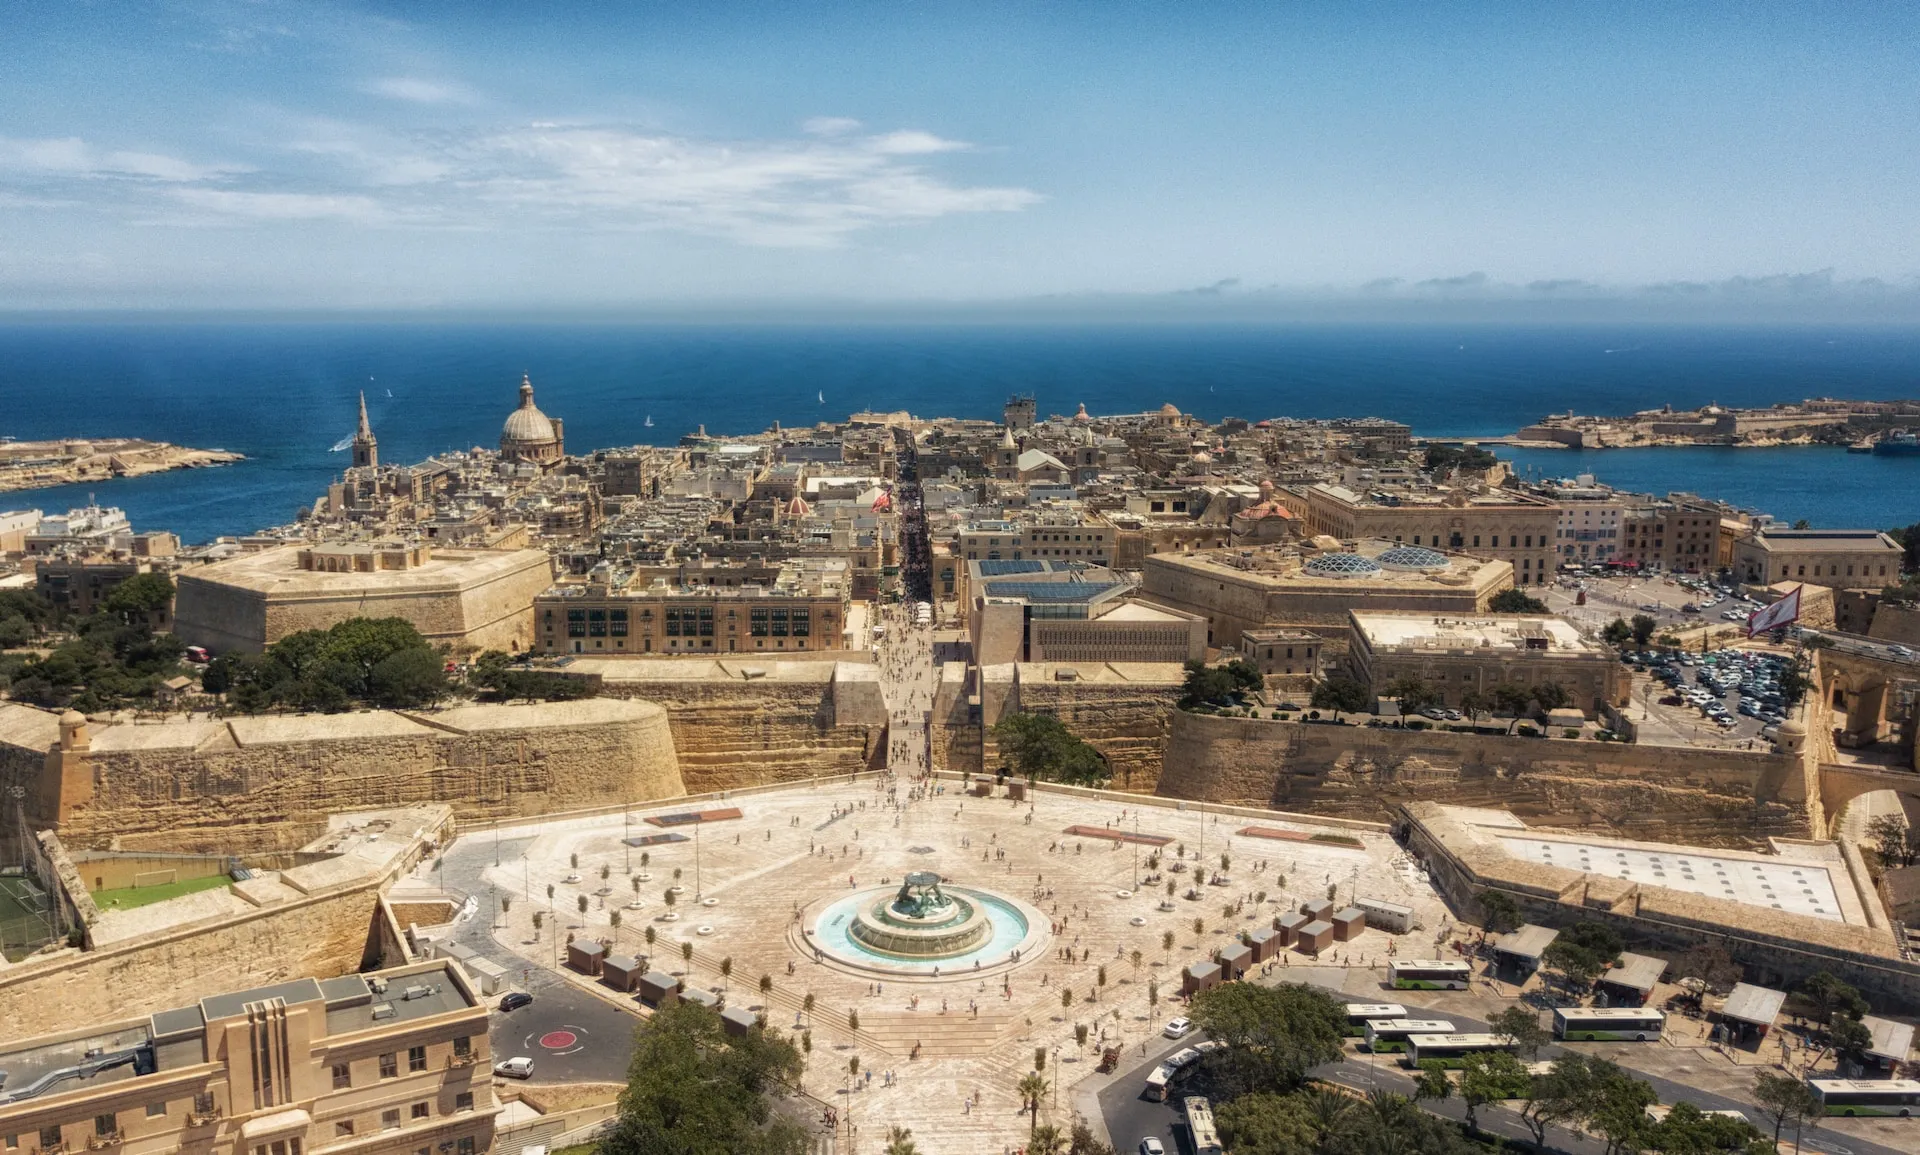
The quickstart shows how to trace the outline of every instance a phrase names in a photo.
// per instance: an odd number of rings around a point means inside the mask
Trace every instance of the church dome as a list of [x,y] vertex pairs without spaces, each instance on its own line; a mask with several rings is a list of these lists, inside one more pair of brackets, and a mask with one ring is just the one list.
[[1164,417],[1177,418],[1181,415],[1178,408],[1169,402],[1164,404],[1159,411],[1160,415]]
[[544,443],[554,441],[558,438],[552,422],[534,403],[533,392],[529,377],[523,375],[523,380],[520,386],[520,404],[508,417],[503,427],[502,436],[503,443]]

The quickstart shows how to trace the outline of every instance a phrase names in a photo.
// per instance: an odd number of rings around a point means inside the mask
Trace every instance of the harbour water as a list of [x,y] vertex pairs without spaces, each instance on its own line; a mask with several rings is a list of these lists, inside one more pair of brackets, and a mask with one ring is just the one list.
[[[1920,329],[1879,327],[1371,326],[903,324],[815,325],[273,321],[88,321],[14,318],[0,323],[0,432],[21,438],[124,434],[247,453],[240,466],[5,495],[0,505],[63,509],[94,497],[126,508],[138,528],[171,528],[191,543],[289,521],[346,465],[346,454],[329,450],[352,430],[357,394],[363,389],[385,462],[495,442],[522,372],[531,373],[542,409],[565,420],[570,450],[672,441],[701,424],[716,434],[805,425],[867,409],[995,419],[1010,392],[1035,393],[1041,414],[1141,412],[1169,401],[1204,419],[1378,415],[1408,422],[1422,435],[1473,437],[1505,435],[1549,412],[1623,413],[1661,405],[1762,405],[1820,395],[1873,398],[1920,396]],[[1612,485],[1657,492],[1688,490],[1825,526],[1906,524],[1920,519],[1920,458],[1876,457],[1815,448],[1510,452],[1521,467],[1559,476],[1590,470]]]

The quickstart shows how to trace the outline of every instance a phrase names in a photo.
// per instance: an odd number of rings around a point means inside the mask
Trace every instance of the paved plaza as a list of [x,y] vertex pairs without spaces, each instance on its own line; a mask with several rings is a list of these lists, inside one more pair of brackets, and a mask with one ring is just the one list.
[[[1426,929],[1397,941],[1374,929],[1325,953],[1319,963],[1377,968],[1392,950],[1415,955],[1447,920],[1443,906],[1386,833],[1354,830],[1360,846],[1239,835],[1249,825],[1307,835],[1326,828],[1287,815],[1250,818],[1107,795],[1041,790],[1027,801],[961,796],[959,782],[867,775],[702,803],[504,829],[501,865],[481,870],[483,911],[502,894],[511,906],[493,930],[498,946],[556,973],[568,934],[614,941],[614,953],[634,953],[785,1028],[812,1023],[807,1091],[833,1105],[857,1127],[858,1149],[879,1149],[888,1124],[910,1125],[923,1152],[977,1153],[1019,1143],[1028,1127],[1015,1086],[1044,1049],[1050,1081],[1057,1063],[1065,1082],[1041,1113],[1066,1121],[1074,1083],[1092,1071],[1105,1044],[1141,1055],[1176,1008],[1181,968],[1305,901],[1360,894],[1411,906]],[[820,909],[859,890],[895,886],[912,871],[933,871],[955,885],[1004,897],[1036,914],[1021,958],[993,957],[955,971],[901,975],[816,957],[808,932]],[[1153,847],[1102,837],[1107,830],[1131,834],[1170,839],[1158,878],[1148,868]],[[670,815],[725,807],[741,816],[700,823],[673,822]],[[1191,887],[1201,854],[1210,873],[1225,868],[1230,883]],[[636,849],[623,840],[685,836]],[[1165,911],[1167,879],[1181,892]],[[1064,835],[1069,827],[1092,828],[1094,836]],[[848,1064],[860,1060],[857,1091]]]

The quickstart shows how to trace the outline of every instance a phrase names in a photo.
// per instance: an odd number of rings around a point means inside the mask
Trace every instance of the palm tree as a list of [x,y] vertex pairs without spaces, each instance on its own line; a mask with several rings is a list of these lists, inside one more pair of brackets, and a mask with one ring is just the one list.
[[1044,1076],[1036,1071],[1023,1076],[1017,1085],[1016,1090],[1022,1096],[1023,1108],[1030,1113],[1030,1134],[1037,1128],[1037,1112],[1041,1102],[1045,1098],[1050,1086]]
[[1338,1145],[1330,1141],[1346,1135],[1354,1125],[1355,1101],[1344,1094],[1324,1088],[1316,1088],[1307,1092],[1307,1106],[1322,1147]]
[[1027,1147],[1028,1155],[1059,1155],[1066,1149],[1068,1138],[1055,1124],[1048,1123],[1032,1130]]
[[891,1126],[887,1134],[887,1144],[884,1155],[918,1155],[917,1147],[911,1137],[911,1128]]

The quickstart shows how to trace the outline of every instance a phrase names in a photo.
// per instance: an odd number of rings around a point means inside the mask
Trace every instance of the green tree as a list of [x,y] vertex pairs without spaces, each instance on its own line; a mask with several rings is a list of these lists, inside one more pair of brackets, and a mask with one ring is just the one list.
[[805,1128],[773,1111],[772,1102],[799,1080],[802,1064],[799,1050],[777,1033],[756,1027],[743,1036],[727,1036],[715,1011],[693,1003],[679,1003],[661,1010],[636,1030],[634,1050],[614,1126],[599,1146],[603,1155],[650,1155],[668,1151],[681,1155],[799,1155],[809,1149]]
[[1527,713],[1535,698],[1535,688],[1518,682],[1506,681],[1497,684],[1491,689],[1490,694],[1498,709],[1507,711],[1511,717],[1509,734]]
[[159,612],[167,610],[172,604],[175,596],[175,586],[170,576],[164,572],[151,571],[137,574],[120,582],[111,589],[100,605],[105,612],[118,616],[124,624],[150,626]]
[[1517,1051],[1529,1060],[1536,1058],[1540,1049],[1549,1039],[1548,1032],[1541,1026],[1537,1012],[1523,1006],[1516,1005],[1504,1008],[1490,1020],[1490,1031],[1509,1040]]
[[1315,683],[1310,696],[1310,703],[1314,708],[1331,710],[1337,722],[1342,713],[1356,713],[1367,709],[1375,699],[1371,687],[1349,678],[1334,676]]
[[1874,845],[1875,856],[1884,868],[1911,866],[1920,860],[1920,837],[1901,814],[1884,814],[1873,817],[1867,825],[1867,837]]
[[1759,1131],[1744,1120],[1705,1114],[1693,1103],[1682,1101],[1674,1104],[1662,1120],[1644,1132],[1638,1144],[1642,1149],[1662,1152],[1666,1155],[1711,1155],[1718,1152],[1741,1152],[1753,1155],[1775,1155],[1776,1149],[1773,1143],[1762,1138]]
[[1017,774],[1030,780],[1052,781],[1084,786],[1103,786],[1110,778],[1109,767],[1097,750],[1071,733],[1058,719],[1050,715],[1018,712],[1003,717],[993,728],[993,735],[1008,766]]
[[1616,617],[1613,621],[1604,627],[1601,632],[1602,640],[1617,648],[1625,646],[1634,636],[1633,628],[1622,618]]
[[1208,1036],[1224,1045],[1206,1060],[1219,1085],[1231,1094],[1260,1089],[1290,1089],[1300,1084],[1308,1069],[1336,1059],[1342,1053],[1345,1027],[1345,1006],[1319,990],[1301,985],[1270,987],[1228,982],[1195,995],[1190,1006],[1191,1018]]
[[1635,614],[1631,621],[1630,627],[1633,640],[1638,647],[1645,648],[1658,630],[1658,623],[1656,619],[1646,614]]
[[1868,1050],[1872,1042],[1871,1032],[1858,1017],[1844,1013],[1838,1013],[1831,1019],[1828,1029],[1829,1043],[1838,1057],[1846,1063],[1858,1066],[1866,1062]]
[[1582,992],[1617,959],[1623,944],[1618,933],[1603,924],[1583,920],[1564,930],[1543,952],[1542,962],[1559,974],[1564,985],[1575,992]]
[[1397,702],[1403,716],[1412,716],[1440,700],[1440,696],[1431,684],[1415,676],[1402,676],[1392,680],[1381,690],[1381,696],[1393,699]]
[[1565,1055],[1553,1061],[1548,1071],[1531,1079],[1526,1097],[1518,1113],[1532,1135],[1537,1151],[1546,1151],[1546,1131],[1556,1125],[1572,1125],[1586,1118],[1598,1103],[1599,1078],[1596,1073],[1593,1060],[1581,1055]]
[[1591,1066],[1595,1084],[1593,1099],[1587,1109],[1586,1128],[1607,1140],[1607,1155],[1616,1155],[1641,1149],[1652,1127],[1646,1109],[1658,1102],[1658,1097],[1650,1084],[1632,1077],[1617,1065],[1603,1060]]
[[1215,1110],[1215,1121],[1223,1143],[1237,1155],[1293,1155],[1314,1150],[1320,1138],[1321,1130],[1303,1095],[1257,1090],[1222,1103]]
[[1475,899],[1482,912],[1482,923],[1486,930],[1495,933],[1509,933],[1522,925],[1522,915],[1517,902],[1505,892],[1486,889],[1476,892]]
[[1909,573],[1920,572],[1920,522],[1898,530],[1888,530],[1889,536],[1901,544],[1903,553],[1902,570]]
[[1526,1067],[1515,1055],[1507,1051],[1471,1052],[1462,1061],[1462,1074],[1457,1091],[1466,1108],[1468,1129],[1478,1131],[1477,1111],[1481,1106],[1516,1098],[1526,1093],[1530,1080]]
[[1823,1108],[1816,1094],[1801,1080],[1792,1076],[1762,1071],[1757,1077],[1752,1092],[1753,1100],[1764,1118],[1773,1124],[1773,1142],[1778,1144],[1782,1130],[1790,1123],[1796,1129],[1822,1112]]
[[918,1149],[912,1138],[911,1128],[899,1126],[890,1126],[887,1133],[887,1145],[884,1150],[886,1155],[918,1155]]
[[1027,1147],[1028,1155],[1063,1155],[1069,1137],[1053,1124],[1049,1123],[1035,1128],[1031,1131]]
[[1489,602],[1489,607],[1494,613],[1513,614],[1544,614],[1550,611],[1546,603],[1517,588],[1510,588],[1495,595]]
[[1572,702],[1572,695],[1563,684],[1553,682],[1541,682],[1532,687],[1534,700],[1538,702],[1542,709],[1549,711],[1566,707]]
[[1470,689],[1463,692],[1460,697],[1460,709],[1471,723],[1477,725],[1479,716],[1489,712],[1494,704],[1487,695],[1476,689]]
[[1811,658],[1803,653],[1796,656],[1781,667],[1778,676],[1779,690],[1787,706],[1791,707],[1799,705],[1813,685]]
[[1419,1072],[1414,1081],[1414,1096],[1417,1101],[1441,1102],[1449,1098],[1453,1089],[1446,1065],[1440,1061],[1429,1059],[1419,1063]]
[[[1045,1098],[1050,1085],[1043,1075],[1037,1070],[1023,1076],[1015,1088],[1022,1098],[1022,1109],[1030,1113],[1030,1134],[1037,1126],[1037,1112]],[[1039,1049],[1037,1062],[1044,1062],[1044,1049]]]
[[1808,1017],[1823,1026],[1829,1026],[1837,1014],[1858,1018],[1868,1013],[1871,1007],[1852,985],[1824,970],[1817,973],[1801,984],[1798,992],[1810,1008]]
[[1178,704],[1182,709],[1190,709],[1205,704],[1225,705],[1237,700],[1237,692],[1241,687],[1230,670],[1224,667],[1210,667],[1196,660],[1186,662],[1182,696]]

